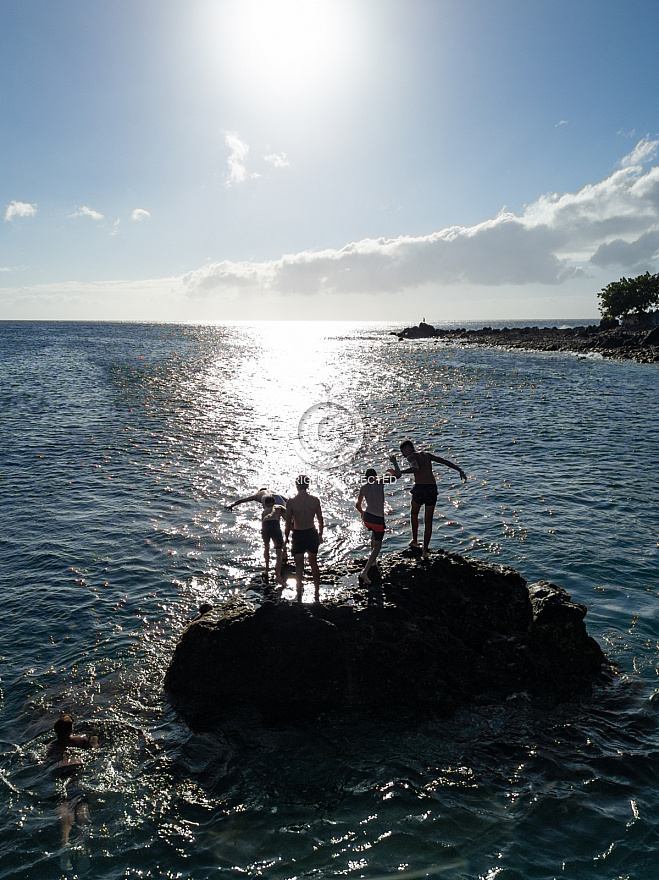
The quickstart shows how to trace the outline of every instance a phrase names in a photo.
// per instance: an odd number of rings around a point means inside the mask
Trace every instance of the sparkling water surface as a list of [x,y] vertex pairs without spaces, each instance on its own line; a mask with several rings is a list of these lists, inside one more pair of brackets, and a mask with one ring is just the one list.
[[[659,703],[650,699],[658,688],[659,418],[657,367],[556,353],[510,352],[426,340],[400,343],[385,324],[263,322],[216,325],[0,323],[0,571],[3,611],[0,639],[0,878],[212,878],[438,877],[512,880],[659,877]],[[265,485],[290,494],[296,473],[309,472],[327,519],[320,565],[365,555],[368,543],[353,504],[361,471],[372,464],[381,472],[405,435],[465,468],[470,480],[462,486],[455,472],[437,467],[440,490],[433,545],[517,567],[529,581],[547,577],[589,605],[588,628],[618,667],[617,679],[585,701],[544,712],[519,695],[500,706],[465,711],[454,717],[385,709],[376,717],[334,713],[307,724],[267,726],[255,711],[235,712],[215,732],[193,733],[169,709],[162,694],[163,676],[179,635],[200,604],[254,588],[263,568],[258,508],[248,504],[228,512],[226,504]],[[102,748],[85,754],[82,780],[92,818],[89,837],[68,854],[60,850],[56,789],[43,759],[59,709],[73,712],[79,732],[99,731]],[[389,533],[383,551],[403,548],[409,539],[407,478],[387,493]]]

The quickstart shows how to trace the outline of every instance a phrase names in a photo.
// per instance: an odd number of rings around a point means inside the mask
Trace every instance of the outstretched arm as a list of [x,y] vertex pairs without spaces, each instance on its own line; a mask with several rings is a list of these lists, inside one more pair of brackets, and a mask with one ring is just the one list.
[[430,453],[430,459],[433,461],[446,466],[457,471],[460,475],[463,482],[466,482],[467,478],[466,474],[459,466],[452,462],[446,459],[440,457]]
[[251,495],[237,500],[228,506],[228,509],[232,509],[236,506],[247,502],[254,501],[258,500],[258,493],[256,493]]

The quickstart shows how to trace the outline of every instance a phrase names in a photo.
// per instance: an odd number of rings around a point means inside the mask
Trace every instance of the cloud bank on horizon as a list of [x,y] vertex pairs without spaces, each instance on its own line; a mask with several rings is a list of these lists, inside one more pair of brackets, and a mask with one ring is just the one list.
[[[542,195],[519,214],[502,209],[497,216],[470,226],[452,226],[420,236],[401,235],[394,238],[366,238],[333,250],[305,251],[266,261],[217,261],[182,276],[185,293],[195,297],[242,294],[378,294],[412,289],[427,285],[559,285],[572,278],[587,275],[592,268],[645,272],[659,256],[659,165],[644,172],[643,165],[656,155],[659,141],[646,137],[639,141],[631,152],[620,160],[620,168],[600,182],[586,185],[576,193]],[[236,136],[231,181],[240,184],[247,178],[244,164],[235,172],[236,163],[247,156],[248,146]]]

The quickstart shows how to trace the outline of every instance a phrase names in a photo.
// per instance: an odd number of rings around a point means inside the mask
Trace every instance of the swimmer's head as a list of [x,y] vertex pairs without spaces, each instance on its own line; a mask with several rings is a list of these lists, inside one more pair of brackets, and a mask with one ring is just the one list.
[[261,487],[258,491],[260,492],[265,491],[267,491],[267,487]]
[[301,488],[308,489],[310,484],[310,478],[305,475],[298,475],[295,481],[296,487]]
[[263,498],[263,505],[266,506],[274,506],[275,502],[275,498],[273,496],[269,495]]
[[405,457],[408,454],[414,453],[415,450],[412,442],[409,438],[405,438],[400,445],[400,450]]
[[73,718],[67,714],[62,714],[55,723],[53,727],[55,733],[58,738],[66,738],[72,735],[73,727]]
[[365,476],[368,482],[374,482],[377,478],[377,471],[373,468],[368,468],[365,472]]

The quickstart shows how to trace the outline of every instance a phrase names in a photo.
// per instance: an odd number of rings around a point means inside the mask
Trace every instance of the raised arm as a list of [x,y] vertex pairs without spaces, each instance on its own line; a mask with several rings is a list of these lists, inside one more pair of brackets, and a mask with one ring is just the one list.
[[393,465],[393,473],[397,480],[401,475],[413,473],[419,469],[418,466],[411,466],[405,469],[401,469],[398,464],[396,456],[394,455],[389,457]]
[[441,464],[457,471],[460,475],[463,482],[466,482],[467,478],[466,474],[459,466],[452,462],[446,459],[440,457],[430,453],[430,459],[434,462]]

